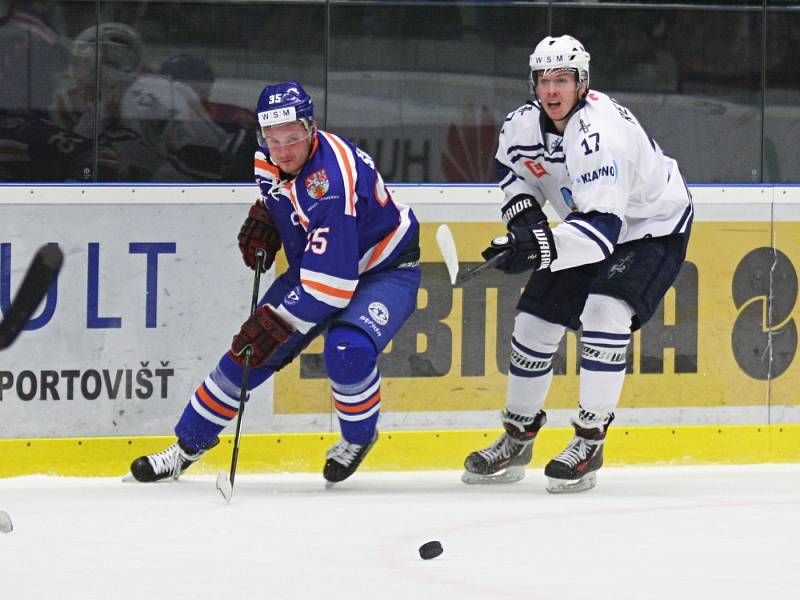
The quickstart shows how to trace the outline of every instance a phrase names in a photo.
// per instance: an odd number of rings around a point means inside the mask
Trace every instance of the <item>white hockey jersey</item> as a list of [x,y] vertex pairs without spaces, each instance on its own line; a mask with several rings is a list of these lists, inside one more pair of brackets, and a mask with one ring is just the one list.
[[505,195],[504,204],[519,196],[533,196],[542,207],[547,201],[563,221],[552,229],[558,258],[549,267],[555,271],[603,260],[612,253],[616,244],[644,238],[685,232],[692,219],[691,197],[675,160],[663,154],[656,142],[649,137],[630,111],[605,94],[590,90],[585,100],[567,123],[563,136],[546,130],[548,116],[536,105],[529,103],[508,114],[500,134],[496,162],[498,182]]

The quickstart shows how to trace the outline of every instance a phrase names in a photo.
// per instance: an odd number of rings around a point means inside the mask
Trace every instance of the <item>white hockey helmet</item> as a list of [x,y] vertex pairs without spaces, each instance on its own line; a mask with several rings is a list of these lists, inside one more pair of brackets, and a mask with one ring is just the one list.
[[589,82],[589,69],[590,55],[585,49],[582,43],[572,36],[564,35],[559,37],[547,36],[536,47],[529,58],[531,90],[535,85],[536,71],[554,71],[567,69],[577,73],[578,86]]
[[96,53],[99,53],[99,62],[101,69],[101,77],[108,79],[110,83],[128,79],[140,72],[143,62],[143,42],[138,32],[126,24],[117,22],[108,22],[85,29],[77,36],[73,44],[71,69],[78,77],[87,75],[87,71],[93,73]]

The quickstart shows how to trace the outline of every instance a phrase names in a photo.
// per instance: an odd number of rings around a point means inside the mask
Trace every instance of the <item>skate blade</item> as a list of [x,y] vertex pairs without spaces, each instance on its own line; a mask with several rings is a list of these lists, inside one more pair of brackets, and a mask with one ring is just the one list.
[[142,484],[147,485],[158,484],[173,483],[179,480],[176,478],[170,477],[155,481],[147,482],[143,482],[138,480],[130,473],[129,473],[122,477],[121,481],[124,483]]
[[590,490],[596,486],[596,473],[590,473],[579,479],[575,480],[556,479],[548,477],[546,488],[547,492],[555,494],[566,493],[575,493]]
[[510,466],[503,470],[491,475],[484,475],[473,473],[469,471],[464,471],[461,478],[462,482],[469,485],[478,484],[504,484],[513,483],[524,479],[525,475],[525,466]]
[[217,475],[216,482],[216,488],[227,502],[230,503],[232,497],[233,487],[230,481],[229,477],[227,473],[223,471],[219,471]]
[[5,533],[11,533],[13,530],[13,524],[8,514],[4,511],[0,511],[0,532]]
[[328,490],[334,488],[339,482],[327,481],[326,479],[325,484],[325,489]]

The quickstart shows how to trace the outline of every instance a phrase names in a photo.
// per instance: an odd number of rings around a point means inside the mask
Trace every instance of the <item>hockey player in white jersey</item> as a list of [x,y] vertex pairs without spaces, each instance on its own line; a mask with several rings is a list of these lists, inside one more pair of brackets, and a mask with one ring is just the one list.
[[[513,330],[506,407],[501,416],[504,432],[495,443],[466,457],[463,479],[466,483],[511,482],[522,478],[531,459],[535,437],[547,420],[543,407],[553,377],[552,360],[566,329],[582,329],[578,412],[573,424],[576,433],[563,452],[546,464],[547,490],[556,493],[592,489],[603,460],[603,445],[623,388],[627,349],[632,333],[649,319],[678,274],[686,254],[693,213],[691,198],[676,162],[664,154],[627,108],[589,86],[589,54],[578,40],[566,35],[542,39],[530,57],[530,85],[533,99],[508,115],[500,134],[496,162],[499,184],[505,195],[501,211],[508,233],[495,238],[483,253],[485,259],[504,253],[508,256],[497,267],[507,273],[532,272],[519,302]],[[541,207],[548,201],[562,221],[551,229]]]
[[250,347],[253,354],[247,388],[252,391],[297,357],[312,340],[325,332],[324,360],[331,387],[332,402],[343,438],[327,452],[322,474],[333,485],[351,476],[378,439],[377,425],[381,404],[381,376],[376,359],[415,309],[420,279],[419,225],[410,207],[394,202],[371,157],[347,139],[317,128],[312,100],[299,83],[293,81],[266,86],[259,97],[256,113],[259,125],[259,144],[253,164],[262,196],[250,209],[237,239],[245,264],[252,269],[258,268],[256,251],[267,251],[267,264],[261,264],[262,271],[270,267],[282,247],[289,267],[276,278],[259,303],[259,308],[242,326],[232,345],[192,394],[174,430],[178,440],[164,451],[134,460],[130,471],[136,480],[148,482],[177,477],[218,441],[218,435],[238,414],[246,347]]

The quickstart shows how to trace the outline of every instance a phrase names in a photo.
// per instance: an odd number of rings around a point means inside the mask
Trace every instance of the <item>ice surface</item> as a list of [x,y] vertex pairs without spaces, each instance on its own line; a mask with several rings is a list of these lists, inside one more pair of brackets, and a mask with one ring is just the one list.
[[[362,473],[328,491],[320,475],[238,476],[232,503],[227,505],[215,488],[214,477],[186,475],[179,483],[139,484],[104,478],[25,477],[0,480],[0,507],[13,518],[14,532],[0,535],[0,597],[11,599],[284,599],[591,599],[796,599],[800,554],[794,550],[800,535],[800,465],[761,465],[753,466],[603,468],[596,489],[577,495],[547,495],[541,470],[529,470],[526,480],[505,486],[466,486],[459,481],[460,472]],[[445,554],[433,560],[421,561],[416,550],[424,541],[441,540]]]

